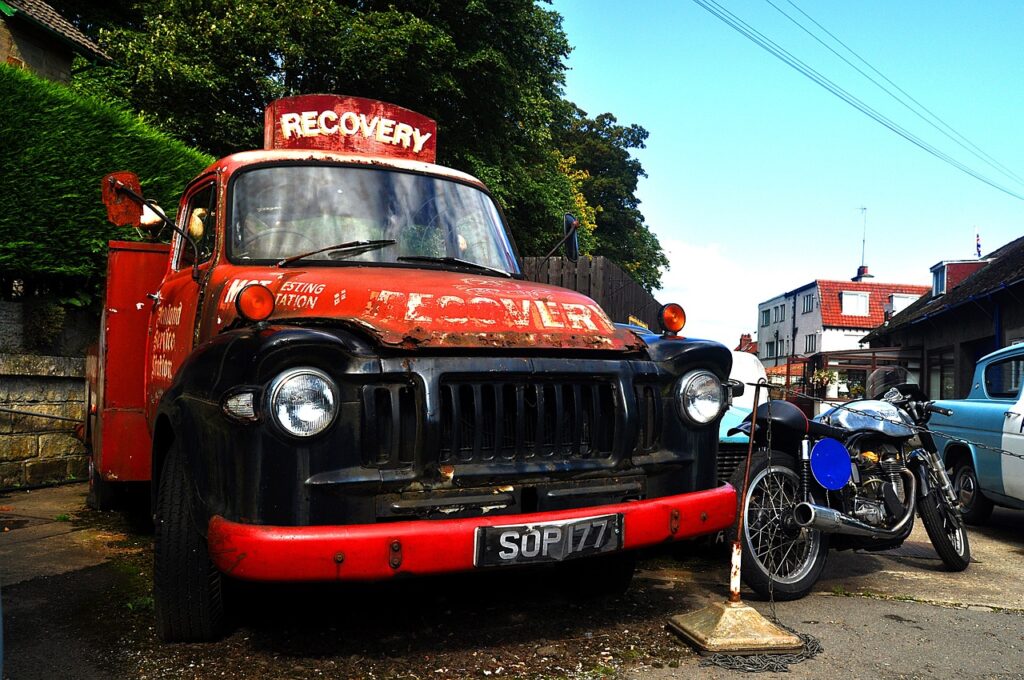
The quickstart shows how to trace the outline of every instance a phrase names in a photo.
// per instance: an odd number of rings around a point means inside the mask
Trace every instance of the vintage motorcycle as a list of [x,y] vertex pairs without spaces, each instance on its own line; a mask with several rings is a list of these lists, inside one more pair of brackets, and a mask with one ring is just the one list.
[[[865,393],[874,397],[848,402],[810,421],[795,404],[775,399],[759,407],[747,491],[737,502],[742,504],[744,523],[741,534],[742,574],[745,583],[762,597],[784,600],[800,599],[811,590],[823,570],[829,549],[887,550],[901,545],[911,533],[916,509],[939,556],[950,571],[962,571],[970,564],[970,549],[957,498],[929,433],[922,430],[933,412],[952,414],[928,401],[919,387],[906,381],[906,369],[877,369],[868,379]],[[746,465],[739,465],[731,481],[736,490],[742,490]],[[732,430],[750,434],[751,417]]]

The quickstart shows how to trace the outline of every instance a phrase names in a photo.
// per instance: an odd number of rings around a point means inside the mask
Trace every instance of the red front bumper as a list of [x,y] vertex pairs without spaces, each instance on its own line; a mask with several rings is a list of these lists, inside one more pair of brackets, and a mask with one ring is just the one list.
[[208,541],[211,558],[220,570],[234,577],[250,580],[281,581],[380,580],[402,575],[444,573],[470,570],[474,568],[475,529],[482,526],[530,524],[616,513],[624,514],[624,549],[633,549],[702,535],[726,528],[733,522],[736,508],[735,490],[729,484],[715,489],[634,502],[551,512],[444,520],[422,520],[366,525],[281,527],[235,523],[216,515],[209,523]]

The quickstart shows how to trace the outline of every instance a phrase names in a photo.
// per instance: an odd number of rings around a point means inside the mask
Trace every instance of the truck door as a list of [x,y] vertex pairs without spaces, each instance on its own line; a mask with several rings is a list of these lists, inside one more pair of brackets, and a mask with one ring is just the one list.
[[147,414],[151,420],[160,398],[172,382],[183,361],[191,352],[198,333],[197,307],[212,266],[216,237],[216,182],[212,179],[193,186],[185,197],[184,206],[177,219],[178,226],[194,238],[197,248],[179,234],[173,237],[170,268],[158,293],[151,315],[147,363]]

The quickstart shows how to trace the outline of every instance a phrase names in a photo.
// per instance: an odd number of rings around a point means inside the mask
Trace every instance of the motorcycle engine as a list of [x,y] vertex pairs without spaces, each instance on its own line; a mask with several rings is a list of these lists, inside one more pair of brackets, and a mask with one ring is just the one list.
[[905,495],[904,484],[900,471],[905,467],[900,450],[891,444],[885,442],[865,443],[854,459],[859,479],[856,483],[856,491],[852,498],[848,499],[850,507],[849,513],[861,521],[874,526],[886,526],[896,520],[904,511]]

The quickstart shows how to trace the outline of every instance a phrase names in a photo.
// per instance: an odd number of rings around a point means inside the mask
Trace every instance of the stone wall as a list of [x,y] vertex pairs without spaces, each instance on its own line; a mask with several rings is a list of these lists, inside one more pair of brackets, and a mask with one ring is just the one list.
[[79,423],[83,420],[85,407],[84,360],[79,358],[0,354],[0,409],[8,409],[0,412],[0,489],[82,479],[87,478],[87,458],[84,446],[74,435],[75,422],[7,412],[8,410],[73,418]]
[[[45,343],[52,346],[51,353],[63,356],[80,357],[85,355],[88,346],[97,341],[100,323],[100,312],[94,307],[80,309],[67,306],[64,311],[64,322],[59,334],[48,338],[51,342]],[[32,346],[40,344],[31,342],[32,324],[26,321],[26,304],[19,299],[14,301],[0,300],[0,354],[40,353]]]

